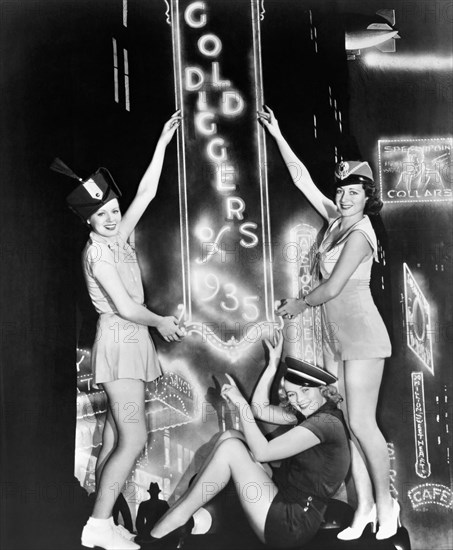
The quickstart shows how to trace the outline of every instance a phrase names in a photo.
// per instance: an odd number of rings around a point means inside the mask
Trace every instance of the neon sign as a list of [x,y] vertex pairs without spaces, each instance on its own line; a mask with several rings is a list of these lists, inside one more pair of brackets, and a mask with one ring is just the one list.
[[415,470],[417,475],[422,478],[428,478],[431,474],[431,466],[429,459],[427,436],[427,429],[425,409],[424,382],[424,378],[423,373],[411,372],[412,386],[413,408],[415,450],[416,455]]
[[427,369],[434,375],[431,320],[429,303],[423,294],[415,279],[406,263],[403,263],[404,277],[404,299],[407,345],[420,360]]
[[395,204],[419,202],[447,202],[453,200],[451,164],[452,138],[427,138],[425,139],[386,139],[378,141],[379,169],[381,192],[383,202],[390,204]]
[[396,455],[394,443],[390,442],[387,442],[387,448],[389,457],[390,467],[389,476],[390,480],[390,484],[389,488],[391,494],[394,499],[398,499],[398,495],[399,493],[396,487],[397,483],[396,477],[397,479],[396,460]]
[[[317,229],[308,224],[299,224],[290,230],[290,242],[294,245],[296,255],[292,264],[293,268],[292,275],[292,296],[301,297],[315,288],[318,284],[317,273],[312,267],[315,261]],[[297,316],[295,323],[290,325],[296,330],[294,336],[287,330],[287,338],[289,353],[310,363],[319,365],[323,365],[322,350],[321,312],[319,307],[308,308]],[[289,247],[286,252],[290,253]]]
[[[217,349],[235,356],[252,342],[247,336],[250,323],[270,331],[275,322],[270,239],[269,209],[267,186],[265,135],[256,118],[256,110],[263,105],[261,65],[259,9],[258,0],[237,4],[234,11],[221,3],[205,1],[171,0],[171,11],[176,103],[183,117],[178,144],[178,171],[180,202],[183,284],[184,298],[182,314],[187,331],[198,333]],[[223,22],[226,17],[235,33],[226,33]],[[226,61],[233,58],[234,65]]]
[[435,505],[443,507],[443,508],[452,509],[453,505],[453,492],[449,487],[439,484],[431,483],[427,483],[416,486],[407,492],[413,508],[415,509],[429,505]]

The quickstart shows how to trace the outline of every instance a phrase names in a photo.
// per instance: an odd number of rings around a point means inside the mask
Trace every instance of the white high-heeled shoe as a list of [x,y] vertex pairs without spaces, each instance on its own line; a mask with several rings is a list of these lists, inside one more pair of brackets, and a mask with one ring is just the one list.
[[376,533],[377,515],[376,505],[374,503],[373,506],[368,514],[357,521],[355,521],[356,527],[348,527],[342,531],[337,534],[337,538],[344,541],[359,539],[362,535],[364,530],[368,524],[372,523],[372,532]]
[[401,527],[400,514],[400,506],[397,500],[393,499],[392,506],[393,508],[391,521],[386,527],[380,526],[378,531],[376,534],[376,540],[382,540],[387,539],[393,537],[397,532],[399,527]]

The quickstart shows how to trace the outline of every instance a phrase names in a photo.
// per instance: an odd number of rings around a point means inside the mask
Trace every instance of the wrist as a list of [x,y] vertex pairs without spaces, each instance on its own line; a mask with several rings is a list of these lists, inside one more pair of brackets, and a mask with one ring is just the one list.
[[155,314],[156,315],[155,324],[156,328],[157,328],[163,323],[164,319],[164,317],[159,315]]
[[315,307],[310,303],[308,302],[306,298],[308,297],[305,294],[302,298],[303,303],[307,306],[310,307]]
[[165,150],[167,145],[168,145],[168,141],[165,134],[163,133],[162,133],[159,138],[157,143],[156,148],[161,148]]
[[269,360],[268,365],[268,369],[271,370],[276,370],[279,364],[280,358],[276,358],[270,357]]
[[248,402],[246,401],[244,397],[242,397],[236,396],[236,397],[230,400],[229,402],[232,406],[236,408],[239,413],[243,413],[244,406],[248,406]]

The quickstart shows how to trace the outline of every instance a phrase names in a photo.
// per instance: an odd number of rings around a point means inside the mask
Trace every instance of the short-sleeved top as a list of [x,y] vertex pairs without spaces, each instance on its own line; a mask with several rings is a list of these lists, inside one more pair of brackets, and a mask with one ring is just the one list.
[[280,467],[274,469],[273,479],[277,486],[287,502],[302,502],[307,495],[313,495],[325,502],[334,495],[344,480],[350,467],[350,460],[349,437],[342,413],[333,402],[328,401],[313,414],[298,424],[314,433],[321,440],[319,444],[295,455],[282,460]]
[[348,237],[353,231],[359,231],[365,236],[372,249],[372,256],[360,264],[351,276],[350,279],[370,280],[371,271],[373,260],[378,261],[377,250],[377,241],[375,233],[368,216],[364,215],[362,219],[349,228],[341,238],[332,246],[332,242],[331,233],[334,227],[336,227],[342,218],[336,218],[329,226],[326,231],[318,252],[320,272],[324,280],[329,278],[342,252]]
[[133,301],[141,305],[144,303],[144,293],[140,270],[134,248],[126,241],[121,233],[110,239],[102,237],[95,232],[91,232],[87,243],[82,253],[82,266],[89,294],[97,313],[118,313],[113,302],[96,278],[96,269],[102,262],[114,266],[126,290]]

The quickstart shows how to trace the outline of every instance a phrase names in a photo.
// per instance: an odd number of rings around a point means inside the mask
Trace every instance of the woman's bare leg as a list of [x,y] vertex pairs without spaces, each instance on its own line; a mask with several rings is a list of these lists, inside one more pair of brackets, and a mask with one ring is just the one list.
[[[376,409],[384,365],[384,359],[370,359],[345,361],[345,385],[347,405],[347,411],[350,429],[356,438],[365,457],[367,467],[373,483],[379,520],[381,527],[391,520],[393,508],[391,495],[389,490],[390,482],[389,474],[390,468],[387,444],[376,422]],[[362,488],[358,491],[360,512],[366,514],[366,508],[369,512],[369,491],[365,486],[365,475],[359,462],[356,460],[356,472],[358,476],[358,485]],[[363,499],[368,501],[364,504]],[[356,452],[355,457],[360,453]]]
[[365,461],[364,455],[359,443],[349,425],[348,405],[346,388],[345,387],[345,374],[344,376],[345,367],[342,361],[338,368],[338,391],[343,396],[344,400],[342,408],[345,418],[347,424],[350,429],[351,440],[350,441],[351,463],[351,472],[357,499],[357,505],[351,527],[356,527],[356,522],[361,522],[361,518],[369,514],[374,504],[374,498],[372,482]]
[[239,498],[250,524],[260,540],[264,542],[264,531],[267,514],[273,499],[277,492],[277,488],[263,468],[253,458],[244,443],[236,437],[226,439],[220,439],[195,480],[183,497],[160,519],[151,532],[151,535],[157,538],[161,538],[173,530],[185,524],[192,515],[196,511],[217,494],[226,486],[229,480],[233,479]]
[[359,450],[357,442],[353,438],[350,440],[351,462],[351,468],[352,476],[357,497],[357,505],[351,527],[356,527],[356,522],[361,523],[361,518],[365,516],[369,515],[374,504],[373,486],[371,480],[366,464]]
[[96,490],[98,489],[101,476],[104,467],[108,459],[117,445],[118,435],[112,413],[108,402],[107,405],[107,410],[102,435],[102,446],[97,459],[95,473]]
[[118,435],[118,441],[117,445],[106,461],[101,475],[92,517],[102,519],[111,517],[114,504],[133,466],[134,462],[146,443],[147,435],[145,417],[145,401],[144,382],[140,380],[126,379],[121,379],[103,384],[108,397],[110,407]]
[[[357,501],[357,506],[351,527],[356,527],[355,522],[360,521],[362,517],[369,514],[374,503],[373,487],[364,458],[363,453],[357,440],[350,429],[351,441],[350,439],[351,462],[351,470]],[[342,407],[346,421],[349,427],[349,422],[347,400],[347,394],[345,386],[344,366],[343,361],[337,360],[331,355],[326,353],[324,356],[324,365],[326,370],[338,378],[336,385],[339,393],[343,396],[344,400]]]

